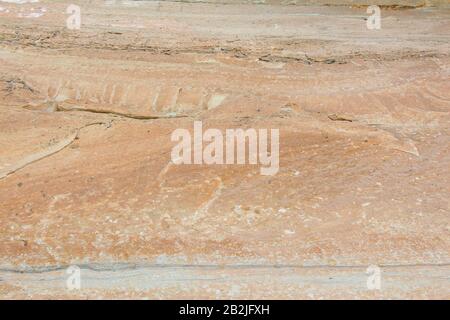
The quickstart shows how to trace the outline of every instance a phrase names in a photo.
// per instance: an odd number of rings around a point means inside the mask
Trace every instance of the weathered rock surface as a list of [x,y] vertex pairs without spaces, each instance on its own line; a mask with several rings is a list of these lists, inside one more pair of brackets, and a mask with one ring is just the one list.
[[[449,298],[450,272],[449,178],[450,156],[450,10],[441,7],[410,10],[382,10],[382,30],[367,30],[365,8],[136,2],[110,4],[78,1],[82,15],[81,31],[66,29],[66,3],[43,2],[18,5],[0,2],[0,226],[0,298],[436,298]],[[202,120],[204,128],[280,128],[280,169],[275,176],[260,175],[260,165],[175,165],[171,163],[171,134],[177,127],[192,130],[194,120]],[[81,267],[81,290],[68,291],[66,268],[72,264]],[[381,267],[381,290],[368,290],[366,269],[370,264]],[[27,18],[26,14],[40,11],[43,16]]]

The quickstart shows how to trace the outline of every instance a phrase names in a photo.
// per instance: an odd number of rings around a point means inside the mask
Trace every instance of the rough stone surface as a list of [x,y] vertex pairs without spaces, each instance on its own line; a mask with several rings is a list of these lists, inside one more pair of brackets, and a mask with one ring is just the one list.
[[[45,1],[24,4],[0,3],[0,298],[341,298],[450,298],[449,168],[450,164],[450,10],[443,8],[422,8],[411,10],[382,10],[382,30],[367,30],[365,8],[304,6],[209,4],[192,3],[75,1],[82,9],[82,30],[66,29],[66,3]],[[194,120],[202,120],[204,128],[280,128],[280,169],[275,176],[260,175],[260,165],[171,165],[172,131],[180,127],[192,130]],[[68,291],[66,268],[72,264],[81,267],[81,290]],[[366,270],[370,264],[381,267],[381,290],[368,290]]]

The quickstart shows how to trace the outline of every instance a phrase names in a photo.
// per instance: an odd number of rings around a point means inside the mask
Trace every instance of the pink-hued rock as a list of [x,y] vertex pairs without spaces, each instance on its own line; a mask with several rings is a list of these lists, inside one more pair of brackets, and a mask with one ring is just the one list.
[[[302,6],[142,2],[106,5],[103,1],[74,1],[81,7],[81,30],[66,29],[66,4],[43,1],[25,4],[0,3],[0,84],[0,299],[129,298],[247,299],[388,298],[449,299],[450,278],[450,81],[450,10],[443,8],[404,10],[382,9],[382,30],[367,30],[365,8]],[[172,131],[182,128],[193,132],[194,121],[201,121],[205,129],[280,129],[279,170],[275,175],[261,175],[261,165],[178,165],[171,163]],[[77,265],[81,273],[81,290],[67,290],[67,267]],[[381,289],[372,291],[367,287],[371,264],[381,268]],[[44,14],[32,20],[17,16],[20,7],[33,13],[39,5]]]

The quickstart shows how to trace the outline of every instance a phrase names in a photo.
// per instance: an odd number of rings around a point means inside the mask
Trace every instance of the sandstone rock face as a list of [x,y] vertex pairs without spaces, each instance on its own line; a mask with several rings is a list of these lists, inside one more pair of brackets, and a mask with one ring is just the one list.
[[[443,8],[423,8],[411,10],[382,10],[381,30],[367,28],[365,8],[263,5],[229,5],[190,3],[76,1],[81,10],[81,30],[69,30],[66,26],[66,4],[43,1],[21,4],[0,2],[0,298],[312,298],[449,298],[450,272],[450,171],[450,10]],[[173,164],[171,133],[178,128],[193,131],[194,121],[201,121],[204,129],[279,129],[279,171],[273,175],[261,175],[260,165]],[[71,265],[79,269],[81,289],[67,287]],[[382,286],[374,289],[367,284],[376,269]]]

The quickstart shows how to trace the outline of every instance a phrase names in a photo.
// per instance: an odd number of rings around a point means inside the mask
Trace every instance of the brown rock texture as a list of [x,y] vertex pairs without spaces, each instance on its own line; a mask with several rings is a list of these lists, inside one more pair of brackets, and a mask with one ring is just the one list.
[[[0,299],[129,298],[250,299],[372,299],[385,298],[448,299],[450,283],[450,9],[429,7],[403,10],[382,9],[382,29],[369,31],[366,26],[367,13],[364,7],[304,6],[128,1],[74,1],[81,9],[81,29],[72,31],[66,28],[67,2],[42,1],[35,3],[0,3]],[[171,163],[172,131],[181,128],[192,132],[194,121],[202,121],[204,129],[280,129],[279,170],[275,175],[260,175],[260,165],[178,165]],[[71,266],[79,266],[81,289],[69,290],[67,270]],[[380,268],[381,287],[374,290],[367,285],[371,265]]]

